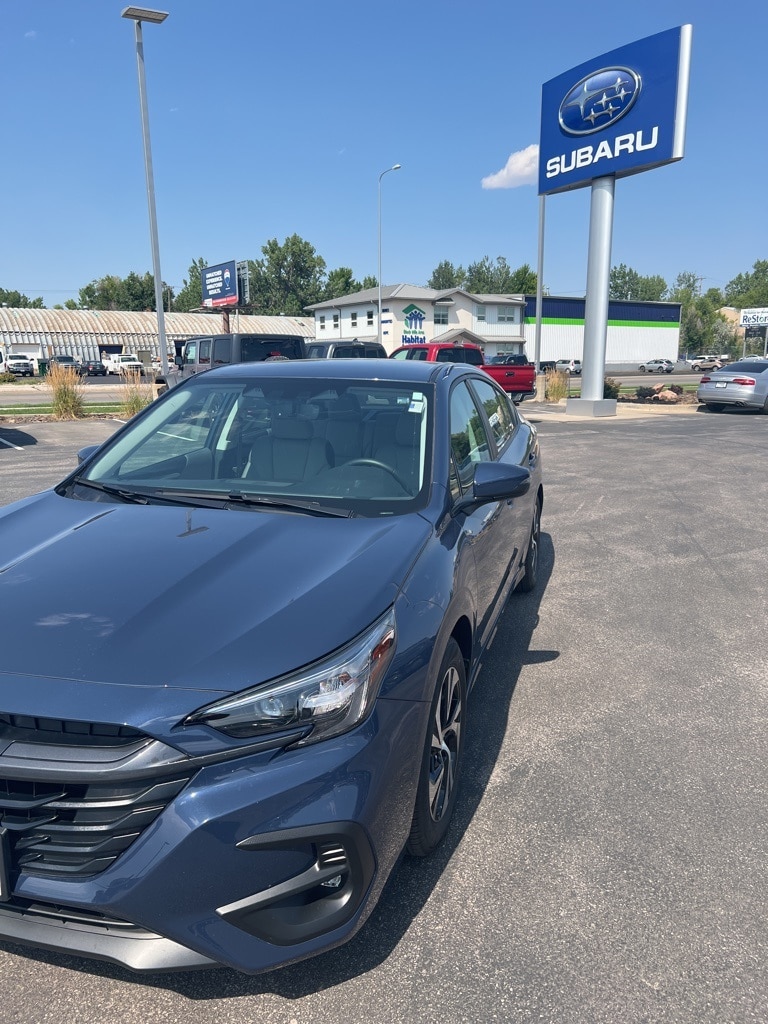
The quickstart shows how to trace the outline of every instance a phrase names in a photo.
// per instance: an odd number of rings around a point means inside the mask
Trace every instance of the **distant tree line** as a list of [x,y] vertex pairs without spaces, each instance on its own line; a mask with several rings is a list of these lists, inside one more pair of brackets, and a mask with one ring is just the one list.
[[[681,303],[681,349],[699,352],[716,346],[725,351],[736,346],[734,327],[718,311],[725,306],[740,308],[768,306],[768,260],[757,260],[751,271],[739,274],[722,289],[710,288],[702,293],[701,284],[704,278],[691,271],[681,272],[670,286],[662,276],[644,276],[623,263],[610,269],[610,298],[643,301],[671,301]],[[328,270],[324,259],[309,242],[294,233],[281,244],[276,238],[266,241],[259,259],[248,260],[251,312],[266,315],[304,315],[308,305],[377,287],[377,279],[369,275],[358,281],[348,266]],[[504,257],[485,257],[465,267],[444,259],[434,269],[426,285],[437,290],[461,288],[471,293],[496,294],[536,294],[537,275],[527,263],[513,269]],[[53,308],[142,311],[156,309],[153,274],[131,272],[124,278],[109,274],[80,288],[78,299]],[[201,275],[208,263],[201,257],[192,262],[182,286],[176,294],[171,286],[163,284],[163,303],[165,310],[183,312],[202,307]],[[17,308],[44,308],[43,300],[0,288],[0,304]]]

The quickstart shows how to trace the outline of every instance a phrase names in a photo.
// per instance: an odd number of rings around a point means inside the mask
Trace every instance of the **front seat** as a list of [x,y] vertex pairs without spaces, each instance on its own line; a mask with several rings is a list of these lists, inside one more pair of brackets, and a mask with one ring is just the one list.
[[333,465],[333,455],[327,442],[323,438],[315,437],[311,421],[280,417],[272,422],[271,433],[257,437],[251,449],[249,461],[243,474],[243,478],[295,483],[312,477]]

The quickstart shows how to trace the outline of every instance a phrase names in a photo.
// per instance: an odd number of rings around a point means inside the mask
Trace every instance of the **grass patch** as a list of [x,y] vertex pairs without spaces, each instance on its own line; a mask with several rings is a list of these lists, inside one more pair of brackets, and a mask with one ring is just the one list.
[[84,412],[84,383],[76,370],[52,362],[43,381],[44,387],[52,393],[51,414],[54,419],[67,420],[83,418]]
[[129,419],[150,404],[153,399],[152,385],[142,379],[140,371],[136,370],[129,370],[124,372],[121,387],[121,399],[120,410],[123,416]]

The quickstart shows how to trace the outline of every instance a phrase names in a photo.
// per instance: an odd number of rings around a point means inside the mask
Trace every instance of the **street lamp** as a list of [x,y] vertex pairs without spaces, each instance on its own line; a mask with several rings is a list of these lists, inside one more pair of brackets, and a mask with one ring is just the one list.
[[121,16],[134,21],[143,142],[147,195],[149,212],[150,230],[160,353],[162,371],[165,376],[169,372],[163,296],[163,288],[160,264],[154,189],[145,77],[142,31],[141,25],[143,21],[160,24],[168,17],[168,12],[133,6],[122,9]]
[[381,239],[382,235],[381,226],[381,183],[383,176],[391,171],[395,171],[400,169],[401,165],[398,163],[380,173],[378,180],[378,342],[382,344],[382,278]]

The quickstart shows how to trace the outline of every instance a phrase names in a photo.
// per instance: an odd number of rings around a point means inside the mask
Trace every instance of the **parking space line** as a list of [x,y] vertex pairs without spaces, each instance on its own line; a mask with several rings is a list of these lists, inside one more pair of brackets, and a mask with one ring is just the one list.
[[0,437],[0,443],[2,443],[9,447],[19,451],[24,451],[23,447],[18,446]]

